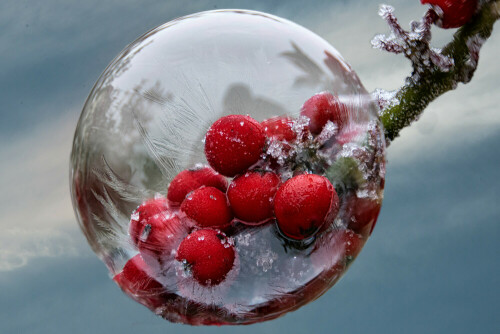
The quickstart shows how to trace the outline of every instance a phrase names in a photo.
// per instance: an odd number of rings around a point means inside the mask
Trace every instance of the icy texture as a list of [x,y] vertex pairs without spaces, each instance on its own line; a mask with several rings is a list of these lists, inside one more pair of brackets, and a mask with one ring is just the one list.
[[374,37],[371,43],[373,47],[393,53],[402,53],[412,62],[414,79],[418,78],[418,75],[429,68],[431,64],[441,71],[445,72],[450,70],[454,64],[453,59],[442,54],[440,49],[430,48],[431,33],[430,29],[432,24],[437,18],[437,14],[432,10],[428,11],[421,21],[411,21],[409,32],[403,29],[394,15],[394,8],[387,5],[380,5],[379,15],[386,20],[392,32],[388,36],[381,34]]
[[[192,15],[169,22],[147,33],[128,46],[110,65],[98,80],[86,102],[76,131],[71,160],[71,177],[73,202],[79,223],[92,248],[108,267],[114,279],[127,294],[168,320],[193,324],[246,324],[276,318],[317,298],[337,281],[355,257],[373,229],[381,205],[385,173],[385,142],[377,114],[378,108],[348,65],[334,48],[315,34],[289,21],[263,13],[246,11],[211,11]],[[297,135],[295,142],[281,142],[268,138],[257,168],[278,172],[283,182],[300,172],[315,173],[326,176],[335,187],[340,200],[340,212],[310,238],[300,241],[290,240],[282,235],[273,219],[254,227],[235,220],[224,231],[229,238],[224,247],[234,247],[236,255],[233,267],[220,284],[202,286],[193,279],[190,264],[175,259],[177,247],[195,225],[175,207],[171,207],[165,216],[155,215],[156,220],[178,218],[178,224],[165,231],[168,244],[145,250],[140,245],[160,232],[152,222],[143,229],[136,246],[128,234],[130,221],[140,219],[135,209],[146,200],[166,197],[168,183],[182,170],[205,164],[204,139],[208,128],[219,118],[231,114],[247,114],[259,122],[277,116],[287,116],[293,119],[292,129]],[[329,121],[318,136],[314,137],[307,130],[308,118],[300,116],[301,106],[313,95],[324,91],[333,93],[347,107],[346,124],[341,127]],[[342,234],[353,229],[356,233]],[[354,242],[345,238],[355,236]]]

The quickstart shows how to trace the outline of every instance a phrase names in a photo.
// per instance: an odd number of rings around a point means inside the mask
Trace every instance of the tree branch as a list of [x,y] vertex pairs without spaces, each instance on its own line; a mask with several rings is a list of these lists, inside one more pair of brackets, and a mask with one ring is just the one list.
[[[415,63],[415,53],[422,51],[414,49],[425,43],[429,46],[428,42],[420,40],[413,44],[406,56],[412,61],[413,69],[412,76],[408,77],[404,86],[391,94],[391,101],[382,101],[379,95],[379,102],[381,109],[380,118],[384,126],[386,139],[388,143],[399,135],[400,130],[417,120],[429,103],[447,91],[455,89],[459,82],[468,83],[471,79],[476,69],[479,56],[479,51],[484,42],[491,36],[494,23],[500,18],[500,0],[489,0],[484,3],[478,12],[467,24],[463,26],[455,33],[452,41],[439,53],[432,49],[427,55],[431,61],[420,63]],[[436,55],[445,59],[453,59],[453,64],[448,70],[439,65],[432,57]],[[424,18],[431,16],[429,11]],[[375,38],[380,40],[380,35]]]

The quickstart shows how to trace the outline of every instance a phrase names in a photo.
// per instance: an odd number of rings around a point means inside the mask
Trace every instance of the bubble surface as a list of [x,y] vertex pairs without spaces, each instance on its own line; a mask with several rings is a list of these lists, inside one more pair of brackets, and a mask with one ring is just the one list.
[[[117,284],[132,298],[166,319],[195,325],[246,324],[273,319],[298,308],[321,295],[339,279],[355,258],[373,230],[381,206],[385,173],[385,143],[376,105],[349,66],[329,43],[308,30],[287,20],[259,12],[236,10],[224,10],[198,13],[171,21],[141,36],[118,55],[99,78],[86,101],[76,130],[71,158],[71,193],[78,222],[94,252],[103,260]],[[172,180],[182,171],[190,170],[177,179],[178,194],[216,184],[212,192],[225,195],[221,188],[227,185],[219,174],[195,172],[208,167],[205,136],[214,123],[230,114],[249,117],[223,129],[216,147],[217,159],[235,158],[230,148],[245,144],[248,152],[240,158],[252,164],[244,170],[230,169],[238,175],[251,171],[277,173],[282,185],[290,179],[304,173],[326,176],[338,196],[325,199],[332,202],[329,212],[320,216],[310,213],[303,219],[312,222],[310,228],[300,229],[299,237],[290,238],[279,229],[293,220],[276,222],[275,217],[256,222],[246,222],[234,217],[229,225],[201,226],[184,212],[180,203],[167,200],[167,191]],[[178,257],[179,244],[201,228],[216,229],[222,248],[200,236],[188,260]],[[221,210],[213,210],[214,195],[196,203],[212,222],[217,220]],[[255,195],[264,194],[260,207],[268,208],[275,194],[256,180]],[[207,259],[221,265],[212,269]],[[228,186],[235,177],[226,175]],[[226,260],[223,254],[235,254]],[[202,180],[195,175],[208,175]],[[229,153],[219,154],[225,147]],[[238,137],[233,131],[243,131]],[[260,144],[264,133],[265,145]]]

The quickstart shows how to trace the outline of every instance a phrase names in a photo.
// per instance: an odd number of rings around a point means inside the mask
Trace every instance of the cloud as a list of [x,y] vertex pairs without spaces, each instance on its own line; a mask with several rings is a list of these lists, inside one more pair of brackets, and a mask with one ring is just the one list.
[[20,135],[9,143],[3,142],[0,146],[0,154],[3,158],[0,167],[0,226],[2,230],[0,236],[0,270],[12,270],[27,264],[29,260],[36,257],[75,256],[81,244],[81,239],[75,238],[77,226],[70,200],[68,180],[69,156],[73,133],[76,121],[72,115],[58,119],[54,119],[40,126],[31,133]]
[[79,256],[78,243],[75,237],[68,233],[57,229],[41,228],[34,229],[20,228],[6,228],[0,236],[0,243],[2,247],[0,250],[0,272],[16,270],[28,264],[30,260],[38,258],[55,257],[74,257]]

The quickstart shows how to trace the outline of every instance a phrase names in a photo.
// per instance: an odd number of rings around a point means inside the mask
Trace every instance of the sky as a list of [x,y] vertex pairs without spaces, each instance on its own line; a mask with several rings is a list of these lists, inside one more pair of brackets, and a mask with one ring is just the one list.
[[[411,67],[404,58],[371,49],[370,40],[375,34],[389,32],[384,22],[377,14],[379,2],[372,0],[330,1],[123,1],[23,1],[3,0],[0,5],[0,157],[0,266],[0,333],[135,333],[139,331],[151,333],[274,333],[278,331],[302,333],[311,329],[319,333],[496,333],[500,331],[500,270],[498,264],[500,229],[500,150],[499,75],[500,32],[498,26],[482,49],[478,69],[472,81],[440,97],[430,105],[419,121],[403,131],[388,149],[387,176],[383,207],[374,233],[349,271],[331,290],[318,300],[277,320],[250,326],[211,328],[200,328],[168,323],[125,296],[109,277],[106,268],[92,252],[78,226],[71,204],[68,181],[69,157],[76,124],[84,102],[97,78],[107,65],[123,48],[145,32],[176,17],[209,9],[242,8],[263,11],[289,19],[310,29],[330,42],[351,65],[369,92],[377,88],[392,89],[399,88]],[[392,0],[398,19],[405,25],[425,12],[418,1]],[[438,47],[450,39],[452,31],[442,31],[433,27],[433,44]]]

